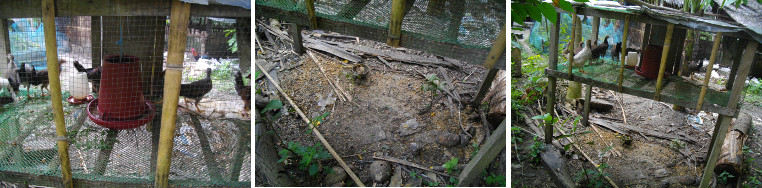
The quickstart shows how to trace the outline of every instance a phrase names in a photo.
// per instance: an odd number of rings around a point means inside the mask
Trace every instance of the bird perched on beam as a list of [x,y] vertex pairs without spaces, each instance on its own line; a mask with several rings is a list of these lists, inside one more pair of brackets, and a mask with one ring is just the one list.
[[580,70],[581,73],[585,73],[583,68],[585,63],[588,59],[589,60],[592,55],[591,45],[591,41],[589,40],[585,40],[586,44],[582,50],[577,54],[574,57],[574,61],[571,66],[576,67]]
[[605,56],[606,53],[609,47],[608,40],[609,36],[607,35],[606,35],[603,42],[601,44],[597,45],[594,47],[593,48],[591,53],[592,53],[591,59],[595,60]]

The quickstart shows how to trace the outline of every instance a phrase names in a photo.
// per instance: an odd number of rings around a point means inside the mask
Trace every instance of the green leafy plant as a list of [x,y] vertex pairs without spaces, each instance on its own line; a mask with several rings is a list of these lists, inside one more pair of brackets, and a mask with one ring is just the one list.
[[757,178],[757,176],[750,176],[750,177],[746,179],[746,181],[741,185],[745,188],[760,187],[762,187],[762,182],[760,182]]
[[431,93],[432,99],[436,98],[438,96],[437,91],[440,90],[444,90],[443,86],[447,83],[445,82],[441,82],[439,78],[438,78],[436,74],[428,74],[430,75],[426,75],[426,82],[422,85],[421,90],[426,91]]
[[748,85],[746,86],[745,91],[746,95],[745,96],[745,102],[759,106],[762,106],[762,82],[758,81],[750,81]]
[[313,146],[302,146],[298,143],[293,142],[289,142],[288,149],[284,149],[279,152],[279,154],[281,157],[278,161],[278,163],[284,162],[289,158],[290,154],[296,155],[301,159],[298,164],[300,170],[308,170],[308,173],[312,176],[316,175],[320,171],[320,167],[319,160],[323,159],[327,159],[331,157],[330,152],[323,150],[322,144],[317,143]]
[[603,171],[610,166],[605,163],[600,163],[594,170],[590,170],[583,167],[582,171],[575,173],[575,181],[579,182],[584,185],[588,187],[592,187],[597,188],[604,187],[606,186],[605,177],[610,175]]
[[323,122],[323,119],[329,115],[330,115],[330,111],[328,112],[326,112],[321,115],[316,117],[312,119],[311,119],[310,123],[310,127],[308,127],[306,134],[308,134],[312,133],[312,128],[315,128]]
[[722,185],[726,185],[728,182],[729,178],[731,178],[736,177],[731,174],[725,171],[724,171],[717,176],[718,183]]
[[503,175],[496,175],[492,173],[491,172],[490,176],[484,177],[484,181],[485,180],[487,185],[501,187],[505,187],[506,185],[506,177]]
[[452,158],[451,160],[442,165],[446,170],[447,173],[452,173],[459,168],[457,166],[458,162],[458,158]]
[[538,163],[540,160],[540,154],[544,148],[545,146],[543,142],[541,142],[537,136],[534,136],[533,138],[534,142],[532,145],[528,146],[528,148],[530,151],[530,161],[534,163]]
[[228,30],[224,30],[225,34],[225,37],[229,37],[229,35],[232,35],[228,41],[227,41],[229,48],[227,49],[231,50],[232,53],[234,53],[238,52],[238,46],[236,36],[237,34],[236,29],[226,29]]
[[679,150],[685,147],[686,144],[682,141],[678,139],[673,139],[670,144],[669,148],[676,150]]

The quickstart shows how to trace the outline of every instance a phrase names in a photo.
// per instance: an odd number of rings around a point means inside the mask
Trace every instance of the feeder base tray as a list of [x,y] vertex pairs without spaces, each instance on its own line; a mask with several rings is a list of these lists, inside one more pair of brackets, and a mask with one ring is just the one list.
[[104,120],[100,113],[97,109],[98,103],[98,99],[95,99],[88,104],[87,111],[89,118],[95,123],[103,127],[108,128],[114,130],[118,130],[136,128],[146,124],[152,120],[155,114],[155,108],[152,102],[148,100],[145,100],[145,104],[147,105],[146,111],[141,115],[136,118],[125,120]]
[[89,102],[93,100],[94,98],[94,96],[92,95],[87,95],[86,98],[80,99],[76,99],[75,97],[71,96],[68,98],[67,97],[67,102],[71,103],[69,104],[77,105]]

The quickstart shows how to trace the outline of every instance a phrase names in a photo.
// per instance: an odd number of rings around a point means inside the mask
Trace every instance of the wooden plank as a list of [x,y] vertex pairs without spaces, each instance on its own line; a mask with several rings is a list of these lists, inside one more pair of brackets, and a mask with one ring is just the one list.
[[0,74],[3,78],[8,78],[9,74],[13,74],[8,70],[12,67],[8,64],[9,60],[7,55],[11,53],[10,49],[9,30],[8,19],[4,19],[0,18],[0,70],[2,70]]
[[588,84],[586,84],[585,99],[584,101],[582,125],[589,126],[589,116],[591,99],[591,95],[592,85]]
[[303,43],[305,47],[314,49],[318,50],[335,55],[354,63],[357,63],[363,60],[361,57],[352,53],[348,52],[343,49],[330,45],[327,44],[317,40],[307,38],[306,40],[305,38],[306,43]]
[[182,67],[184,59],[184,51],[186,46],[187,40],[188,25],[190,16],[191,8],[190,4],[180,2],[179,0],[173,0],[172,5],[172,14],[170,17],[170,27],[167,62],[167,69],[165,75],[165,79],[161,127],[157,158],[157,164],[154,185],[158,188],[164,188],[168,187],[169,168],[171,163],[171,160],[174,136],[176,125],[176,116],[179,97],[179,91],[182,74]]
[[[428,39],[413,35],[403,30],[400,41],[406,41],[399,45],[403,47],[422,51],[434,54],[439,56],[451,58],[477,65],[483,65],[485,59],[490,50],[486,48],[478,48],[462,46],[452,43],[432,41]],[[319,29],[330,31],[385,43],[387,38],[387,30],[382,28],[355,24],[318,17]],[[269,18],[276,18],[287,22],[296,23],[302,26],[309,26],[309,24],[304,18],[306,14],[295,11],[287,11],[275,8],[258,5],[255,7],[258,15]],[[505,59],[503,54],[495,65],[498,69],[505,70]]]
[[[163,0],[159,1],[153,0],[123,0],[101,1],[69,0],[58,0],[55,2],[56,8],[56,17],[84,16],[170,16],[170,0]],[[0,1],[0,18],[25,18],[42,17],[40,1]],[[191,16],[210,17],[251,17],[251,10],[242,7],[213,4],[208,5],[192,4],[193,12],[191,12]]]
[[[554,77],[583,83],[588,84],[592,84],[597,87],[613,91],[617,91],[618,85],[614,83],[610,83],[588,78],[577,76],[571,78],[564,72],[547,69],[545,70],[546,75]],[[720,114],[734,116],[739,110],[725,107],[714,104],[706,104],[708,105],[703,105],[701,110],[718,113]],[[668,103],[673,104],[678,104],[682,105],[691,106],[696,105],[695,101],[686,100],[673,96],[662,95],[659,101]],[[640,90],[632,88],[623,87],[621,93],[624,93],[636,96],[646,98],[650,98],[654,96],[652,92]]]
[[613,127],[612,131],[613,130],[630,130],[638,132],[647,135],[664,139],[672,140],[673,139],[679,139],[691,143],[697,143],[696,139],[690,137],[686,137],[675,135],[666,134],[651,130],[644,129],[636,126],[632,126],[616,122],[595,118],[591,118],[590,122],[606,127],[606,128]]
[[98,154],[95,166],[93,168],[93,172],[91,173],[98,175],[103,175],[105,172],[111,156],[115,143],[116,143],[119,130],[106,130],[107,134],[105,140],[101,143],[105,143],[105,147],[100,149],[99,153]]
[[[69,143],[66,136],[66,125],[63,112],[61,86],[59,74],[60,74],[60,69],[50,68],[48,71],[48,77],[49,81],[52,107],[55,121],[57,146],[62,176],[62,186],[68,188],[73,188],[72,175],[69,158]],[[44,33],[47,62],[47,67],[59,67],[56,41],[55,18],[55,11],[54,0],[43,0],[41,8],[42,18]]]
[[302,41],[301,29],[297,24],[291,23],[289,29],[289,33],[292,37],[293,38],[292,43],[294,50],[298,55],[302,55],[305,51],[304,52],[304,47]]
[[547,171],[550,171],[551,177],[555,183],[559,187],[567,187],[569,188],[574,187],[575,183],[572,180],[568,169],[565,164],[564,158],[557,147],[545,147],[541,153],[541,157],[543,162],[543,166],[545,167]]
[[710,146],[707,161],[700,185],[699,187],[710,187],[711,182],[713,178],[714,173],[713,173],[720,151],[720,149],[723,143],[722,142],[725,138],[732,119],[732,117],[724,115],[720,115],[717,123],[720,126],[715,126],[716,128],[713,134],[712,142]]
[[191,120],[191,125],[196,133],[196,135],[198,138],[202,153],[204,162],[206,163],[207,169],[208,174],[211,179],[217,180],[222,179],[222,172],[225,171],[221,169],[220,166],[215,159],[215,155],[211,148],[207,135],[202,126],[200,121],[195,114],[190,116]]
[[[251,65],[251,57],[253,53],[251,49],[252,42],[251,37],[252,33],[251,31],[252,27],[251,18],[237,18],[235,26],[237,31],[236,38],[238,47],[239,61],[239,67],[242,72],[246,72],[250,69]],[[303,49],[301,45],[300,43],[298,48]],[[297,28],[299,27],[293,27],[297,24],[293,24],[292,27]],[[301,30],[297,30],[298,33],[301,33]]]
[[[443,61],[438,59],[434,59],[420,56],[416,56],[394,51],[384,51],[374,48],[362,46],[346,43],[337,43],[338,46],[345,49],[359,52],[361,53],[384,57],[400,61],[417,64],[424,66],[440,66],[450,68],[460,68],[452,62]],[[307,39],[308,42],[315,41],[311,39]]]
[[486,142],[472,159],[466,166],[461,173],[458,178],[459,182],[458,186],[469,186],[477,180],[481,173],[493,160],[502,151],[506,148],[506,135],[505,131],[506,129],[506,124],[505,119],[491,136],[487,140]]

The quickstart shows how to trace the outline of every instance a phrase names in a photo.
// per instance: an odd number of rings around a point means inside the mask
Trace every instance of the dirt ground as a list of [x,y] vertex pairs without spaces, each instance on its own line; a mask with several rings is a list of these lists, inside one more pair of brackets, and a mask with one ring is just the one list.
[[[475,143],[482,143],[487,139],[477,111],[454,102],[450,108],[445,98],[436,101],[430,111],[421,113],[426,106],[432,103],[433,98],[430,93],[421,89],[426,79],[416,71],[426,74],[436,73],[443,79],[436,68],[409,64],[388,59],[391,66],[387,66],[375,56],[365,54],[361,63],[371,69],[365,79],[353,80],[349,75],[353,75],[353,64],[327,53],[319,52],[314,54],[320,63],[315,63],[307,53],[297,58],[276,62],[280,68],[270,72],[276,72],[279,84],[308,118],[314,118],[327,112],[331,112],[317,128],[336,151],[367,186],[374,185],[369,169],[374,156],[389,156],[401,159],[427,167],[440,166],[454,158],[459,158],[459,164],[466,164],[476,152]],[[486,73],[486,68],[462,62],[457,62],[461,65],[459,69],[445,69],[454,82],[451,86],[458,92],[465,93],[460,95],[464,103],[472,100],[478,89],[478,84]],[[308,132],[305,124],[295,111],[289,110],[277,121],[276,131],[284,142],[297,142],[303,145],[311,145],[320,141]],[[296,167],[297,160],[288,159],[286,167],[299,186],[328,186],[321,184],[321,177],[310,179],[305,171]],[[462,135],[461,125],[475,137],[460,145],[446,147],[436,143],[437,136],[444,132]],[[381,43],[360,39],[358,43],[352,40],[354,44],[385,50],[438,58],[432,55],[404,48],[393,48]],[[488,172],[504,175],[505,163],[505,154],[495,159]],[[351,102],[341,100],[327,81],[326,76],[342,88],[352,97]],[[271,90],[263,78],[257,84],[257,88],[263,88],[265,93]],[[334,160],[330,159],[321,164],[325,166],[339,166]],[[411,150],[411,142],[420,147],[420,153],[414,154]],[[411,177],[408,172],[402,170],[403,182],[408,182]],[[438,186],[453,185],[440,177]],[[331,101],[325,99],[332,99],[336,102],[320,107],[320,101]],[[280,97],[287,109],[292,109],[285,98]],[[407,169],[420,173],[426,172],[415,168],[407,167]],[[352,181],[347,177],[345,185],[353,186]],[[378,182],[376,186],[386,186],[389,182]],[[318,69],[318,65],[324,69],[325,75]],[[265,185],[261,181],[256,181],[256,185]],[[278,150],[282,149],[284,145],[278,144]]]
[[[701,161],[706,155],[717,114],[697,114],[703,122],[695,123],[694,115],[673,110],[672,105],[625,94],[614,94],[610,91],[593,87],[592,94],[593,98],[604,100],[615,106],[610,112],[601,112],[591,111],[591,117],[607,119],[621,123],[625,114],[628,125],[667,134],[696,138],[697,143],[684,143],[685,147],[681,149],[682,154],[674,149],[675,141],[648,136],[642,136],[635,133],[632,137],[632,145],[628,147],[623,146],[622,141],[615,132],[598,125],[594,125],[597,129],[587,126],[579,126],[577,132],[594,131],[575,138],[584,152],[597,163],[606,163],[609,167],[604,170],[619,187],[668,187],[665,182],[675,183],[672,187],[697,187],[704,168],[704,163],[697,163],[687,157],[688,155]],[[511,145],[511,184],[515,187],[556,187],[541,162],[537,163],[530,162],[530,146],[534,143],[533,136],[527,132],[518,135],[525,141],[517,147]],[[583,170],[595,168],[575,149],[571,149],[576,151],[563,156],[571,175],[575,182],[584,181],[585,177],[575,174]],[[753,116],[753,132],[757,132],[762,122],[762,107],[742,104],[742,112],[746,112]],[[756,159],[762,158],[762,145],[756,134],[752,134],[746,144],[752,149],[748,157]],[[557,108],[562,109],[566,106],[578,114],[582,114],[582,104],[557,103]],[[564,100],[567,81],[560,81],[556,97]],[[531,132],[524,121],[513,122],[513,126],[518,126]],[[755,163],[751,166],[756,169],[760,169],[760,165]],[[618,157],[613,150],[617,151],[623,155]],[[621,96],[622,104],[615,99]],[[612,151],[606,148],[613,144]],[[593,142],[592,146],[583,143]],[[565,130],[572,128],[567,125]],[[609,186],[604,180],[603,185]],[[678,183],[681,178],[684,183]],[[523,80],[517,82],[522,85]]]

